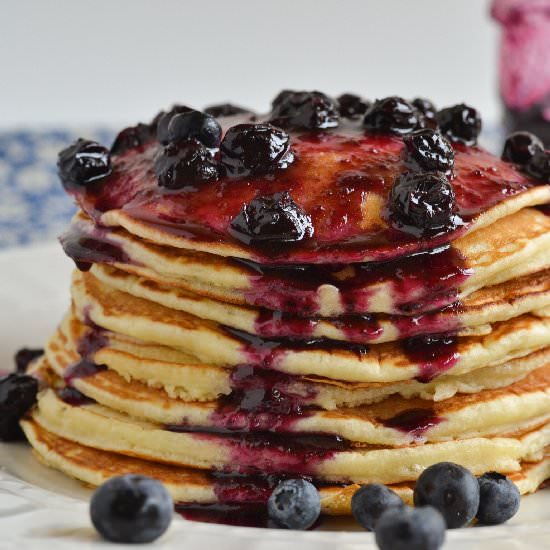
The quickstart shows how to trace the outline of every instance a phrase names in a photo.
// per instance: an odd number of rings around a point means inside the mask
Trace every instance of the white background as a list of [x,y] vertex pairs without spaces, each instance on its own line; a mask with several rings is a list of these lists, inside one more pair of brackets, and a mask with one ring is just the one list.
[[118,125],[152,117],[159,109],[177,101],[200,107],[209,103],[230,100],[261,110],[266,109],[273,96],[283,87],[317,89],[334,95],[346,90],[360,92],[371,99],[396,93],[406,97],[421,95],[433,98],[439,106],[465,101],[479,108],[486,117],[494,118],[499,110],[497,95],[497,57],[498,29],[488,16],[489,0],[220,0],[198,1],[170,0],[0,0],[0,127],[103,123]]

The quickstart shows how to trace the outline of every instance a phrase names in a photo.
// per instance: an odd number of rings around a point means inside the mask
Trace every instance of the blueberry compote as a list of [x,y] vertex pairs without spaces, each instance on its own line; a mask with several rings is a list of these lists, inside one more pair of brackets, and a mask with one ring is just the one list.
[[[362,120],[344,119],[335,129],[287,129],[290,139],[290,151],[296,160],[286,169],[255,176],[230,177],[222,175],[216,180],[185,186],[175,191],[159,186],[153,164],[161,144],[154,141],[110,158],[112,173],[90,185],[67,187],[80,206],[100,224],[104,212],[121,209],[126,215],[177,237],[218,246],[223,243],[235,246],[235,253],[264,263],[345,263],[386,259],[436,247],[455,238],[462,229],[450,230],[437,238],[423,239],[392,228],[382,211],[394,181],[406,168],[403,152],[403,140],[398,136],[371,133],[362,127]],[[528,189],[535,183],[511,165],[478,148],[454,143],[454,177],[452,184],[455,194],[456,214],[466,225],[484,211],[505,199]],[[255,198],[288,192],[296,204],[311,220],[313,237],[278,248],[244,246],[231,235],[231,223],[243,206]],[[239,122],[232,117],[231,126]]]
[[412,408],[401,412],[392,417],[387,419],[379,420],[384,426],[395,429],[406,434],[410,434],[413,438],[421,440],[429,429],[441,423],[443,419],[437,416],[434,410],[430,408]]
[[[215,473],[211,473],[207,476],[213,484],[216,497],[218,501],[216,504],[176,503],[175,508],[176,512],[186,519],[196,521],[253,527],[268,527],[272,526],[267,514],[266,502],[271,494],[280,482],[288,478],[288,476],[267,474],[253,475],[246,475]],[[301,476],[319,487],[323,486],[323,483],[308,477]]]

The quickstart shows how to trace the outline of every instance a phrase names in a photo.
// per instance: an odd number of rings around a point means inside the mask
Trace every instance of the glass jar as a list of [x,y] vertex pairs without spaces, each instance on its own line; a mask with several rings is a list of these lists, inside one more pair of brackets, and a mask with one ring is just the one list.
[[502,26],[499,69],[500,95],[505,108],[504,123],[507,131],[527,130],[537,135],[550,147],[550,0],[493,0],[491,14]]

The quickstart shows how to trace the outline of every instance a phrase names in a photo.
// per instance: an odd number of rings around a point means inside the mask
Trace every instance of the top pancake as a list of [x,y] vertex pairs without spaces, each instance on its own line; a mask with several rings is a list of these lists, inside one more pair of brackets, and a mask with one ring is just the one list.
[[[388,194],[397,176],[407,170],[402,154],[403,142],[401,138],[365,134],[358,123],[354,126],[310,134],[291,133],[291,148],[296,158],[289,168],[264,177],[233,179],[223,177],[217,181],[199,185],[190,185],[176,192],[163,190],[158,184],[153,168],[153,160],[159,149],[159,143],[152,142],[112,157],[113,174],[91,187],[80,187],[72,191],[81,208],[102,225],[123,227],[129,232],[158,244],[228,256],[251,259],[266,263],[316,263],[339,262],[345,263],[386,259],[428,249],[457,238],[461,232],[486,226],[525,207],[550,202],[550,186],[528,179],[513,167],[479,148],[455,144],[455,165],[452,183],[456,197],[456,213],[465,222],[459,231],[449,232],[427,240],[419,240],[415,235],[392,229],[386,214]],[[256,249],[236,241],[228,232],[230,222],[239,212],[242,206],[256,197],[288,190],[294,201],[313,219],[314,237],[282,251]]]

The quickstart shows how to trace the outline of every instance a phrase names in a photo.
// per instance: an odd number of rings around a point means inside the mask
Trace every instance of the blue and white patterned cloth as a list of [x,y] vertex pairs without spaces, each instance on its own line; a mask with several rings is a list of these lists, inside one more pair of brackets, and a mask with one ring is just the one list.
[[38,131],[16,131],[0,132],[0,248],[23,245],[53,239],[62,232],[75,211],[75,207],[71,199],[65,193],[58,179],[56,164],[58,152],[80,136],[96,140],[109,146],[113,136],[113,131],[102,129],[91,131],[54,130]]
[[[112,142],[114,132],[108,129],[76,130],[22,131],[0,132],[0,248],[23,245],[54,239],[61,234],[75,211],[75,207],[70,199],[65,193],[58,179],[56,164],[58,152],[80,136],[108,145]],[[482,145],[492,150],[497,150],[500,139],[497,127],[486,125],[482,137]]]

